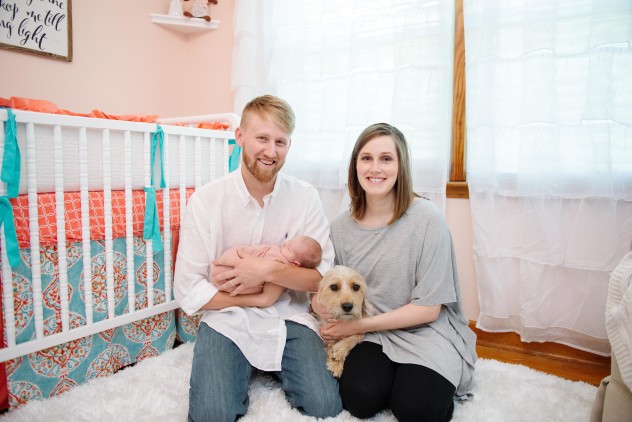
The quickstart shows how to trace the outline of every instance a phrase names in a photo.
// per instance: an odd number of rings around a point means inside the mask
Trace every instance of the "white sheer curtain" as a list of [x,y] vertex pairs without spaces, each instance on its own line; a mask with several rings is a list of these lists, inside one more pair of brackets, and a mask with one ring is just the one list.
[[464,0],[467,90],[468,177],[473,220],[474,253],[480,305],[479,328],[490,331],[516,331],[527,341],[553,341],[602,354],[609,353],[604,314],[609,273],[629,249],[632,235],[632,1],[628,0]]
[[351,0],[235,0],[235,43],[232,79],[235,111],[239,113],[247,101],[257,95],[269,93],[282,97],[291,104],[297,116],[297,126],[284,171],[309,182],[319,189],[330,218],[347,205],[345,186],[349,155],[359,132],[370,124],[383,121],[397,126],[405,135],[412,148],[414,188],[443,207],[448,171],[451,118],[454,6],[452,1]]

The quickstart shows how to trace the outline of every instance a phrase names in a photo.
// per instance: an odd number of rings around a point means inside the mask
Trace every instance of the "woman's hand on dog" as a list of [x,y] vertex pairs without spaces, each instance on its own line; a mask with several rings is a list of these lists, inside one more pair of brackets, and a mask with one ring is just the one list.
[[324,340],[339,340],[353,335],[362,333],[361,324],[362,319],[358,319],[347,321],[337,320],[330,320],[320,328],[320,334]]

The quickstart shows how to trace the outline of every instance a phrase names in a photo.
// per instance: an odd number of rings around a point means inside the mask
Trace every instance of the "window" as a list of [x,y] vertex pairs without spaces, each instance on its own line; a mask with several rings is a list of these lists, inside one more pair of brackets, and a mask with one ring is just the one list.
[[401,129],[411,146],[414,189],[444,206],[446,186],[449,178],[452,116],[452,101],[454,38],[454,3],[442,0],[414,1],[391,1],[375,0],[359,2],[350,0],[293,2],[291,6],[283,0],[236,2],[235,51],[233,66],[233,84],[235,92],[235,108],[239,109],[252,97],[268,92],[281,96],[293,106],[297,116],[297,126],[292,147],[292,157],[283,169],[323,190],[344,190],[349,155],[359,133],[371,123],[386,121]]

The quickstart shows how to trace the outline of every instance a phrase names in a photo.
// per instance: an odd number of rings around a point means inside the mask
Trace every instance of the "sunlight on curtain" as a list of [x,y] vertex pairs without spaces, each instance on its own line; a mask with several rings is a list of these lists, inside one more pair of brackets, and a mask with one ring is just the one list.
[[445,189],[448,175],[451,121],[454,6],[452,1],[354,0],[237,0],[235,4],[235,43],[232,78],[235,110],[240,113],[246,102],[258,94],[269,93],[282,97],[292,105],[297,116],[297,125],[291,149],[284,170],[316,186],[320,191],[330,218],[347,205],[345,188],[349,155],[359,133],[369,124],[386,121],[402,130],[411,146],[415,190],[432,199],[444,209]]
[[632,2],[628,0],[520,0],[464,0],[465,41],[466,45],[468,176],[473,223],[474,254],[481,312],[476,324],[486,331],[517,331],[525,341],[552,341],[603,354],[610,351],[605,328],[605,306],[609,273],[629,249],[632,235]]

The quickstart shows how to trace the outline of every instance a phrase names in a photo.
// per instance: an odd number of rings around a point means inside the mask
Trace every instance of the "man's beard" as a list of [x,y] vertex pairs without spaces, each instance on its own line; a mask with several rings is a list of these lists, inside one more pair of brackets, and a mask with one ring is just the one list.
[[257,160],[255,159],[251,160],[248,156],[244,154],[243,157],[243,161],[246,167],[255,178],[259,181],[263,183],[267,183],[272,182],[281,168],[276,164],[267,171],[260,168],[257,164]]

